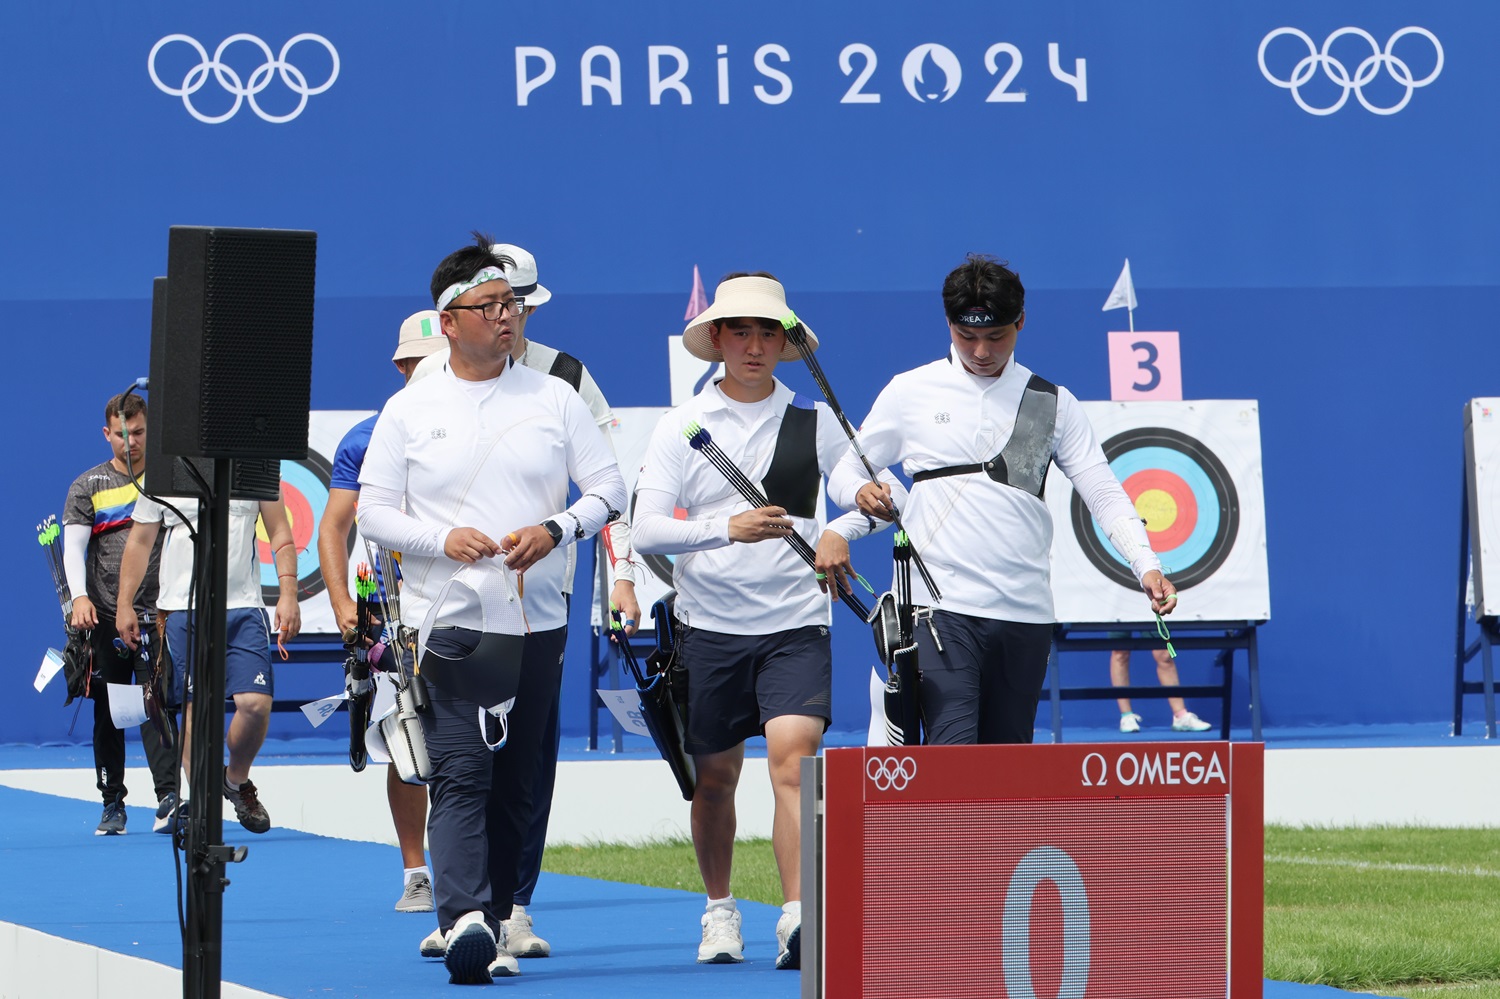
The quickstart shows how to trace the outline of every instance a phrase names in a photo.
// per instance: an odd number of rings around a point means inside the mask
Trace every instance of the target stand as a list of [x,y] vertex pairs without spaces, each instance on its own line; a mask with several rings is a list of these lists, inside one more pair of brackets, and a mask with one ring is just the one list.
[[1148,538],[1181,599],[1167,621],[1176,649],[1217,651],[1216,666],[1224,671],[1219,683],[1175,686],[1062,686],[1060,662],[1063,653],[1161,648],[1148,602],[1128,562],[1115,549],[1065,475],[1054,469],[1047,481],[1045,498],[1053,521],[1052,582],[1056,626],[1049,675],[1053,742],[1061,742],[1062,700],[1158,699],[1176,696],[1218,699],[1222,705],[1220,738],[1229,739],[1235,650],[1244,650],[1248,661],[1253,739],[1261,739],[1261,706],[1257,628],[1271,617],[1257,402],[1253,400],[1201,400],[1184,402],[1085,402],[1081,404],[1100,441],[1104,456],[1145,525]]
[[[1495,677],[1492,650],[1500,641],[1500,562],[1495,561],[1499,552],[1492,552],[1500,538],[1500,446],[1500,398],[1479,398],[1468,401],[1465,408],[1465,465],[1460,518],[1454,684],[1453,736],[1462,735],[1464,695],[1482,695],[1486,739],[1496,738]],[[1466,665],[1478,656],[1482,679],[1465,680]],[[1472,642],[1467,641],[1467,622],[1471,605],[1478,634]],[[1472,599],[1466,599],[1466,591],[1472,578]]]
[[1052,743],[1062,743],[1062,700],[1165,699],[1170,697],[1219,699],[1222,707],[1219,738],[1229,740],[1233,693],[1233,655],[1236,650],[1246,651],[1250,697],[1252,740],[1261,741],[1261,701],[1256,621],[1231,622],[1200,622],[1172,626],[1172,645],[1178,650],[1218,650],[1213,664],[1222,670],[1221,682],[1214,684],[1163,686],[1098,686],[1062,687],[1060,676],[1060,655],[1066,652],[1109,652],[1117,649],[1130,651],[1162,648],[1161,638],[1132,633],[1127,637],[1114,637],[1124,628],[1120,623],[1094,624],[1058,624],[1055,628],[1048,672]]

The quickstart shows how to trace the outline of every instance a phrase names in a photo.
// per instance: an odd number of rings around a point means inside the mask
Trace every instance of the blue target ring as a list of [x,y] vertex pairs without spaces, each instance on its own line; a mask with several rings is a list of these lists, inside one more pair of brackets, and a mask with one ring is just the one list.
[[[1217,536],[1221,513],[1213,481],[1197,462],[1181,451],[1158,446],[1138,448],[1127,452],[1110,462],[1111,469],[1122,483],[1140,471],[1160,470],[1174,474],[1184,481],[1198,500],[1199,515],[1190,536],[1180,545],[1172,549],[1156,551],[1165,566],[1194,565],[1208,554]],[[1128,569],[1128,564],[1114,549],[1103,530],[1097,523],[1091,521],[1096,538],[1102,550]]]
[[[297,552],[298,599],[304,599],[322,592],[327,587],[322,576],[318,548],[320,522],[327,508],[331,478],[331,466],[322,456],[310,450],[306,459],[281,461],[280,472],[283,498],[292,519],[293,536]],[[264,600],[273,605],[279,598],[279,586],[274,561],[267,558],[269,550],[261,552],[260,578]],[[352,533],[346,547],[352,552]]]

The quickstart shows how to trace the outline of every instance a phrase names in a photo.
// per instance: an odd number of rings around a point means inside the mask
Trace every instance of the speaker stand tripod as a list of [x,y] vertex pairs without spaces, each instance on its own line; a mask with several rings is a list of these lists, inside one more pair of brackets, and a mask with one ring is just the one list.
[[244,861],[248,848],[223,845],[223,782],[228,545],[233,461],[217,458],[213,463],[213,488],[211,497],[200,500],[197,562],[199,571],[197,592],[202,596],[189,621],[193,683],[191,769],[186,851],[188,874],[186,920],[183,938],[183,999],[218,999],[221,991],[224,889],[231,883],[225,875],[226,864]]

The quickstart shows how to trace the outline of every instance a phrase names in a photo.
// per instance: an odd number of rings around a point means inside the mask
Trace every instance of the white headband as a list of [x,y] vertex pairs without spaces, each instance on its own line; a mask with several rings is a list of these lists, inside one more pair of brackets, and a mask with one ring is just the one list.
[[445,289],[438,299],[435,306],[437,311],[444,311],[451,302],[464,293],[482,284],[498,280],[503,281],[507,280],[503,272],[497,267],[487,267],[481,270],[468,281],[456,283]]

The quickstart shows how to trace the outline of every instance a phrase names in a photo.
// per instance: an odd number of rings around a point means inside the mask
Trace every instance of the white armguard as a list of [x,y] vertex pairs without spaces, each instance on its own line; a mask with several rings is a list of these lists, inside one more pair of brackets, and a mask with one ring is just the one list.
[[1120,516],[1113,521],[1108,530],[1109,539],[1117,551],[1128,561],[1139,583],[1145,574],[1153,570],[1161,571],[1161,563],[1151,548],[1144,524],[1135,516]]

